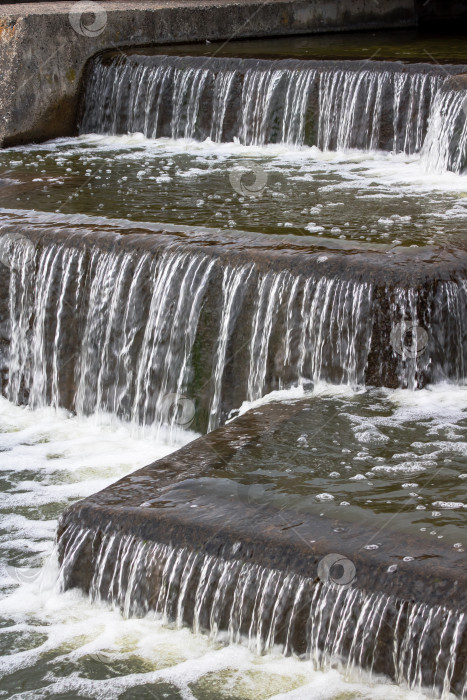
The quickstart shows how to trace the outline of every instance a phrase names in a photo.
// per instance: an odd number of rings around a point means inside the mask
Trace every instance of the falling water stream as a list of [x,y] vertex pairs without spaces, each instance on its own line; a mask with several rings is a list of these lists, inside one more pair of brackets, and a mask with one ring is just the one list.
[[[167,698],[171,700],[355,699],[448,697],[455,677],[457,695],[464,698],[466,611],[355,588],[337,590],[310,577],[249,563],[226,551],[215,556],[189,548],[79,527],[69,530],[61,572],[53,535],[63,508],[176,449],[264,399],[290,401],[299,391],[311,404],[281,437],[258,439],[247,462],[239,458],[210,476],[178,485],[168,507],[199,507],[206,493],[255,493],[277,508],[360,521],[400,516],[395,525],[461,555],[465,547],[465,494],[467,333],[465,252],[467,127],[463,66],[379,62],[160,55],[130,51],[100,55],[89,64],[77,137],[0,152],[0,367],[3,395],[0,401],[1,547],[0,698]],[[67,587],[68,577],[86,546],[94,551],[89,594]],[[416,255],[430,264],[448,266],[440,279],[421,274]],[[180,427],[173,406],[182,399],[194,407],[188,421]],[[391,681],[371,674],[375,661],[385,655]],[[360,256],[381,261],[370,270],[357,264]]]
[[[321,150],[383,150],[409,154],[422,152],[425,166],[429,169],[462,171],[465,166],[467,139],[464,108],[465,91],[448,90],[442,98],[443,87],[450,79],[448,69],[416,65],[408,67],[401,64],[374,64],[369,68],[365,62],[262,61],[257,59],[239,59],[130,55],[126,57],[119,53],[112,58],[104,57],[94,61],[87,87],[81,129],[82,133],[142,133],[149,138],[162,137],[220,141],[238,140],[244,145],[263,145],[270,143],[316,146]],[[450,67],[452,73],[462,73],[466,68]]]
[[[108,580],[104,563],[96,572],[91,602],[77,589],[59,593],[54,542],[56,519],[65,506],[104,487],[129,471],[164,455],[194,436],[181,431],[176,438],[148,431],[139,435],[111,416],[80,418],[49,408],[30,410],[0,401],[2,494],[1,525],[2,570],[1,690],[4,697],[35,698],[130,697],[210,700],[214,698],[286,698],[292,700],[310,698],[380,698],[420,700],[431,695],[417,690],[423,665],[413,665],[413,645],[420,645],[422,660],[445,629],[442,648],[449,644],[456,654],[456,624],[463,625],[447,608],[414,607],[414,624],[400,638],[394,652],[401,681],[408,676],[415,689],[392,685],[359,669],[357,661],[377,631],[383,610],[391,610],[392,602],[380,594],[367,597],[352,588],[335,599],[336,592],[317,587],[313,606],[308,598],[310,581],[232,562],[156,545],[146,550],[143,543],[108,538],[101,543],[100,557],[118,567],[128,554],[133,576],[113,579],[111,605],[105,592]],[[436,426],[439,435],[450,432],[456,422],[458,445],[466,450],[461,438],[465,401],[459,394],[455,404],[446,389],[439,409],[439,398],[423,391],[414,407],[413,428],[421,419]],[[293,630],[293,618],[282,618],[293,610],[306,604],[313,613],[313,633],[308,639],[308,660],[282,656],[283,647]],[[144,600],[126,587],[136,585],[158,561],[165,573],[158,611],[144,616]],[[344,665],[331,655],[348,648],[353,638],[346,620],[356,615],[369,636],[361,636]],[[197,586],[199,566],[211,577],[204,592],[199,585],[197,607],[186,604],[190,584]],[[390,490],[408,498],[408,490],[400,486],[408,479],[416,491],[413,475],[395,473]],[[431,519],[431,511],[423,511],[426,525],[438,534],[445,532],[443,517]],[[357,431],[374,430],[374,418],[367,418],[362,410]],[[329,616],[330,609],[342,610],[340,627],[332,628]],[[403,430],[408,417],[396,415],[386,423]],[[227,605],[232,605],[230,627],[218,626]],[[195,611],[197,633],[180,623]],[[439,684],[451,671],[443,659],[439,661]],[[264,618],[248,615],[249,606],[264,606]],[[251,600],[251,581],[260,582],[262,595]],[[439,440],[430,449],[448,454],[449,445]],[[347,481],[357,498],[362,481]],[[273,601],[277,601],[275,623],[267,614]],[[355,444],[355,457],[370,443]],[[393,397],[404,413],[404,396]],[[302,443],[297,445],[296,458],[307,451]],[[106,559],[111,547],[118,548],[119,554]],[[421,622],[426,634],[421,639],[416,632]],[[458,510],[443,512],[447,516],[461,517]],[[327,638],[327,655],[318,641]],[[290,635],[283,636],[285,619]],[[453,476],[459,465],[449,465]],[[362,462],[354,462],[356,475]],[[345,400],[355,402],[351,391]],[[215,596],[216,580],[221,584]],[[332,391],[327,401],[332,406]]]

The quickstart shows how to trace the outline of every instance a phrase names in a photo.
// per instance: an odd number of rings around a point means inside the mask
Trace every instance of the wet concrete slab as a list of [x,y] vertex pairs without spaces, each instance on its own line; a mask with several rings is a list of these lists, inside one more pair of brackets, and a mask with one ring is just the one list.
[[63,589],[78,587],[93,600],[102,600],[121,608],[125,615],[159,615],[170,624],[187,625],[216,637],[218,632],[230,634],[231,642],[246,638],[259,652],[272,645],[326,667],[327,663],[357,665],[414,687],[450,688],[459,698],[465,683],[467,634],[463,621],[467,610],[465,552],[442,544],[436,539],[391,530],[392,516],[384,517],[379,526],[276,507],[256,500],[258,490],[239,485],[227,498],[196,486],[242,457],[248,463],[258,441],[271,442],[305,409],[302,401],[274,403],[256,408],[169,456],[126,477],[106,489],[69,507],[62,515],[57,535]]
[[[356,577],[354,585],[368,592],[379,592],[405,600],[434,606],[447,604],[462,611],[467,609],[466,589],[467,575],[464,550],[408,528],[406,533],[394,530],[394,520],[399,514],[397,504],[374,520],[363,523],[342,511],[341,517],[319,513],[320,506],[309,512],[275,504],[272,499],[263,499],[257,490],[264,482],[264,475],[258,474],[256,485],[238,483],[221,495],[202,480],[210,477],[213,484],[217,474],[236,461],[251,462],[259,439],[265,443],[277,441],[279,433],[309,405],[301,401],[271,403],[249,411],[232,422],[197,440],[168,457],[130,475],[104,490],[70,507],[62,516],[58,533],[59,548],[62,558],[73,527],[88,528],[96,533],[114,534],[118,537],[130,535],[143,540],[192,549],[208,554],[226,557],[317,579],[319,562],[327,555],[336,553],[353,562]],[[88,592],[93,573],[92,550],[83,550],[79,560],[67,582]]]
[[0,125],[0,145],[10,145],[74,134],[76,126],[76,114],[84,67],[88,59],[97,53],[108,48],[209,40],[229,40],[233,38],[286,35],[300,33],[414,26],[417,20],[413,0],[388,0],[382,5],[356,0],[347,3],[331,0],[325,3],[296,0],[274,0],[265,4],[249,0],[212,2],[208,0],[196,3],[187,0],[132,3],[118,2],[105,2],[94,20],[78,7],[70,18],[71,5],[65,2],[8,4],[2,5],[0,21],[1,68],[0,95],[1,120]]
[[[467,275],[467,258],[463,246],[409,248],[358,244],[342,248],[338,241],[256,235],[235,231],[143,224],[92,217],[55,215],[3,211],[1,227],[5,262],[8,248],[26,241],[28,248],[27,275],[19,283],[32,285],[30,303],[34,305],[33,285],[46,284],[49,321],[44,342],[60,365],[44,382],[44,401],[56,390],[58,404],[75,411],[83,339],[94,297],[90,294],[98,260],[119,266],[119,259],[126,260],[127,274],[119,283],[130,290],[136,265],[142,265],[137,289],[138,330],[129,363],[137,361],[150,313],[155,273],[153,267],[166,253],[185,261],[196,256],[211,268],[209,282],[205,287],[190,358],[191,374],[183,392],[196,406],[196,430],[207,431],[214,394],[220,396],[216,426],[255,392],[264,393],[296,384],[300,375],[310,382],[320,379],[330,383],[420,388],[434,381],[463,381],[465,362],[465,279]],[[226,323],[224,277],[228,270],[245,277],[240,295],[231,312],[225,355],[218,386],[213,375],[222,323]],[[2,299],[3,355],[8,354],[10,309],[9,273],[5,266]],[[265,286],[277,297],[270,321],[266,321]],[[21,312],[21,296],[15,313],[23,313],[25,324],[33,325],[38,311]],[[55,334],[58,316],[64,336],[57,347]],[[69,254],[81,259],[80,266],[67,267]],[[18,400],[28,401],[27,384],[18,394]],[[133,403],[132,386],[126,390],[125,403]],[[414,326],[418,334],[416,353],[411,333]],[[125,313],[112,317],[117,324],[124,320]],[[104,299],[102,323],[108,318]],[[261,339],[263,356],[256,348]],[[157,395],[158,385],[150,389]]]

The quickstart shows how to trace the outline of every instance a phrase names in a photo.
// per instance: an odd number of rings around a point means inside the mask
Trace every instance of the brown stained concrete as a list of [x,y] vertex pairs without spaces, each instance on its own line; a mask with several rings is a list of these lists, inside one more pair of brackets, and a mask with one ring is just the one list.
[[0,6],[0,147],[75,134],[76,116],[84,68],[91,56],[106,49],[213,40],[231,40],[249,37],[263,37],[322,32],[406,27],[416,25],[414,0],[387,0],[377,3],[371,0],[198,0],[160,0],[131,2],[103,2],[103,27],[92,37],[87,29],[95,21],[92,15],[83,15],[81,27],[85,36],[72,29],[69,18],[72,2],[8,4]]
[[[2,225],[2,235],[16,235],[20,233],[30,239],[40,248],[53,242],[86,250],[147,251],[156,258],[170,245],[210,255],[219,261],[214,270],[197,331],[196,342],[204,359],[196,369],[196,385],[189,386],[189,394],[197,397],[197,430],[206,431],[209,408],[211,380],[220,310],[218,301],[222,291],[222,271],[226,264],[237,265],[253,262],[256,275],[271,270],[277,271],[286,270],[297,276],[334,278],[357,282],[363,281],[373,285],[375,301],[371,323],[371,341],[365,375],[365,385],[396,387],[400,385],[401,363],[391,344],[392,319],[391,308],[395,289],[413,290],[417,300],[417,317],[429,328],[435,342],[429,349],[430,363],[419,371],[418,383],[422,386],[433,381],[433,372],[444,366],[450,371],[457,366],[459,349],[455,342],[449,342],[453,332],[449,324],[452,314],[445,313],[438,294],[441,283],[451,281],[456,284],[465,279],[467,272],[467,256],[464,243],[460,242],[458,246],[411,248],[383,246],[356,246],[352,249],[332,248],[338,241],[329,241],[329,247],[323,257],[323,241],[297,242],[293,239],[275,240],[263,235],[245,237],[238,232],[160,225],[150,225],[96,218],[86,218],[85,222],[62,215],[49,215],[42,221],[32,213],[17,214]],[[245,399],[245,389],[248,379],[251,316],[255,300],[252,296],[257,286],[251,284],[242,304],[240,317],[229,345],[231,360],[223,380],[222,399],[222,416],[226,417],[232,409],[238,408]],[[8,287],[5,274],[4,289],[0,289],[0,331],[0,372],[6,382],[6,359],[8,355]],[[278,375],[273,361],[283,346],[283,338],[279,330],[272,338],[265,380],[265,393],[278,388]],[[62,405],[73,411],[75,391],[74,363],[68,363],[68,370],[59,381]],[[63,322],[69,330],[70,353],[79,343],[79,322],[67,313]],[[296,380],[288,375],[289,369],[284,368],[281,377],[286,386]],[[341,381],[330,367],[329,381]],[[284,327],[278,322],[277,329]]]
[[[97,556],[104,537],[114,539],[121,546],[122,538],[131,537],[149,553],[153,544],[167,545],[194,554],[212,557],[248,565],[258,565],[268,571],[304,577],[304,592],[294,619],[291,649],[299,656],[307,653],[308,615],[320,577],[319,564],[327,554],[337,554],[348,572],[350,567],[355,575],[350,588],[369,595],[382,593],[388,598],[378,637],[375,641],[371,670],[394,679],[393,651],[400,623],[403,627],[410,624],[409,613],[426,605],[451,610],[455,620],[467,609],[465,555],[432,539],[391,532],[390,521],[372,526],[285,509],[275,509],[267,503],[251,503],[240,488],[222,497],[200,491],[199,479],[212,476],[232,460],[246,461],[259,440],[274,440],[274,431],[286,429],[287,422],[303,409],[303,402],[274,403],[251,410],[232,422],[193,442],[173,454],[127,476],[105,489],[69,507],[61,517],[57,534],[59,559],[63,565],[62,581],[65,589],[76,587],[89,595],[96,566],[108,586],[115,576],[116,562],[112,559],[98,562]],[[155,610],[162,583],[162,569],[155,557],[147,561],[141,578],[132,590],[132,604],[144,614]],[[460,696],[465,678],[467,635],[462,631],[458,656],[452,675],[451,690]],[[188,626],[193,624],[195,593],[200,574],[197,568],[188,587],[183,620]],[[423,668],[425,682],[432,686],[436,676],[434,660],[438,647],[427,648]],[[275,643],[285,644],[286,624],[277,629]],[[128,565],[118,569],[124,590],[127,583]],[[368,669],[368,658],[361,658],[359,664]],[[227,629],[229,620],[225,618],[221,628]],[[72,549],[76,556],[64,559]],[[74,548],[78,531],[80,545]],[[293,614],[289,606],[283,615]],[[245,618],[246,632],[251,621]],[[196,509],[188,506],[196,501]]]
[[[298,401],[291,403],[273,403],[250,411],[230,423],[195,441],[171,455],[125,477],[109,487],[69,507],[61,517],[58,533],[59,555],[61,560],[75,526],[90,529],[100,539],[102,533],[135,536],[144,540],[192,549],[212,555],[227,557],[317,579],[319,561],[328,553],[338,553],[354,562],[357,574],[355,585],[368,592],[378,591],[404,600],[435,605],[446,605],[467,612],[465,555],[433,539],[391,532],[390,523],[370,526],[282,509],[278,511],[265,504],[250,503],[239,495],[228,500],[207,493],[200,499],[197,491],[197,508],[188,508],[193,480],[208,476],[244,452],[244,460],[259,438],[264,439],[302,410],[303,404]],[[68,587],[76,586],[88,592],[93,572],[93,553],[84,546],[73,568],[68,575]],[[365,549],[376,541],[380,548]],[[174,486],[176,491],[172,500],[171,490]]]

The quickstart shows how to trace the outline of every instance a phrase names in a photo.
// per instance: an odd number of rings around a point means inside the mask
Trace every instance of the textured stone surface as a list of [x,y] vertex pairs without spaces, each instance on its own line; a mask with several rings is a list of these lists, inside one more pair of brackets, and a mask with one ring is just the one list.
[[[111,48],[210,40],[231,40],[240,38],[392,27],[414,26],[415,21],[414,0],[387,0],[383,3],[361,0],[348,1],[270,0],[266,3],[255,0],[221,0],[213,1],[167,0],[163,2],[104,2],[103,29],[95,36],[81,35],[72,28],[68,17],[72,3],[36,3],[2,6],[0,10],[0,144],[4,146],[74,134],[77,108],[84,67],[89,58],[100,51]],[[84,32],[94,21],[93,15],[84,15],[82,26]]]
[[[188,387],[188,395],[197,397],[197,430],[206,431],[212,389],[211,381],[220,323],[223,271],[227,265],[253,264],[254,272],[238,307],[234,332],[228,337],[226,369],[222,381],[222,421],[245,400],[250,370],[250,344],[259,275],[286,271],[296,278],[349,281],[351,299],[356,285],[363,282],[373,285],[372,312],[357,326],[363,330],[369,328],[371,340],[367,351],[362,339],[368,337],[363,333],[357,335],[360,340],[354,349],[365,361],[365,385],[396,387],[405,386],[415,371],[418,387],[442,380],[460,381],[465,375],[465,324],[464,283],[467,273],[467,257],[463,248],[387,248],[375,245],[375,249],[327,250],[311,245],[304,247],[293,243],[273,242],[270,237],[261,235],[236,242],[231,234],[213,230],[191,231],[155,225],[149,228],[108,220],[96,230],[87,223],[72,222],[66,217],[47,218],[40,225],[33,215],[17,216],[14,221],[2,226],[2,235],[13,237],[20,233],[35,243],[39,255],[53,242],[92,253],[106,252],[141,255],[145,250],[155,259],[175,243],[181,252],[208,254],[217,260],[207,291],[194,342],[192,363],[193,374]],[[285,302],[273,326],[268,344],[263,394],[296,382],[297,344],[289,365],[283,365],[283,342],[286,325]],[[407,297],[413,299],[413,310],[407,313],[407,319],[415,318],[429,333],[428,351],[415,362],[406,362],[394,350],[391,335],[395,325],[400,322],[403,307],[396,300]],[[73,304],[65,306],[62,324],[67,329],[69,349],[64,345],[64,358],[78,346],[88,308],[87,291],[83,299],[82,316],[75,317]],[[66,360],[66,373],[59,373],[60,404],[73,411],[76,388],[75,363]],[[335,384],[343,381],[338,356],[333,353],[335,329],[328,337],[321,376]],[[7,353],[9,313],[7,279],[0,293],[0,323],[4,329],[3,352]],[[301,337],[300,296],[292,324],[297,340]],[[141,294],[141,308],[149,309],[150,296],[147,287]],[[48,313],[50,328],[55,328],[57,309],[51,306]],[[45,345],[47,354],[52,352],[53,332]],[[323,306],[324,318],[331,318],[332,307]],[[192,236],[188,246],[184,240],[187,234]],[[59,276],[51,288],[56,290]],[[88,256],[85,265],[90,270]]]
[[[277,510],[266,504],[250,503],[239,496],[229,502],[208,492],[202,498],[196,490],[198,508],[187,508],[195,480],[208,476],[245,452],[245,459],[260,437],[264,439],[302,410],[303,404],[299,401],[291,404],[273,403],[248,412],[234,421],[200,438],[169,456],[127,476],[102,491],[71,506],[62,515],[58,533],[59,551],[62,558],[73,527],[89,528],[93,531],[135,536],[147,540],[193,549],[217,556],[221,552],[234,552],[235,558],[264,566],[313,578],[317,576],[317,565],[324,555],[337,552],[353,561],[357,571],[357,585],[369,592],[377,591],[406,600],[441,605],[447,602],[461,610],[466,610],[465,586],[467,581],[463,555],[433,539],[391,532],[391,520],[384,527],[328,518],[285,509]],[[69,578],[69,584],[88,591],[92,575],[91,554],[84,548]],[[395,566],[396,570],[388,576],[388,566]],[[370,545],[377,541],[380,547],[373,549]],[[408,553],[411,561],[402,559]],[[180,489],[185,481],[183,495]]]

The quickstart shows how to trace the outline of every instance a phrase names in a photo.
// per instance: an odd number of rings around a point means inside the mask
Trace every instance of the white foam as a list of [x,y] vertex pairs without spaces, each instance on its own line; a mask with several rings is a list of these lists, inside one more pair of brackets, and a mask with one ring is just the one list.
[[[211,168],[213,156],[219,163],[234,158],[267,159],[260,164],[266,171],[273,170],[279,165],[283,168],[300,166],[305,169],[303,173],[294,173],[291,178],[311,178],[315,172],[329,172],[339,176],[339,182],[328,186],[329,190],[352,187],[366,189],[370,181],[373,189],[376,185],[384,190],[378,196],[402,187],[406,195],[439,191],[466,193],[466,176],[450,172],[436,173],[427,171],[419,155],[396,154],[380,151],[322,151],[316,147],[297,147],[286,144],[270,144],[262,146],[244,146],[237,141],[226,143],[217,143],[207,139],[203,142],[187,139],[146,139],[141,133],[120,135],[109,135],[89,134],[71,138],[62,138],[40,144],[20,146],[8,150],[13,153],[58,151],[61,158],[78,155],[90,161],[94,154],[115,150],[115,158],[134,159],[149,158],[162,155],[172,156],[185,153],[197,157],[199,163],[209,163]],[[367,192],[360,193],[368,196]]]
[[[1,514],[2,526],[7,532],[0,545],[6,552],[0,565],[0,584],[2,591],[3,634],[8,634],[8,655],[0,658],[0,678],[19,671],[32,689],[37,677],[37,688],[25,694],[16,687],[17,697],[79,696],[114,699],[127,690],[136,698],[140,687],[149,685],[156,698],[161,684],[174,686],[183,699],[214,697],[227,700],[233,695],[250,700],[262,700],[272,696],[277,700],[337,699],[342,697],[420,700],[423,696],[356,672],[346,676],[336,670],[326,672],[316,671],[310,663],[293,658],[284,658],[275,651],[261,658],[245,647],[224,645],[184,629],[173,629],[152,618],[127,619],[104,603],[91,605],[81,591],[73,590],[62,594],[57,591],[57,564],[53,541],[56,515],[70,502],[169,452],[193,437],[177,435],[177,444],[169,444],[170,436],[135,435],[132,428],[108,416],[78,419],[63,411],[44,409],[34,411],[13,406],[0,398],[0,445],[9,450],[0,454],[1,469],[12,485],[5,497],[9,500],[11,512]],[[260,405],[272,400],[293,400],[311,395],[301,386],[287,392],[274,392],[253,405]],[[345,388],[320,385],[315,388],[313,395],[344,394]]]

